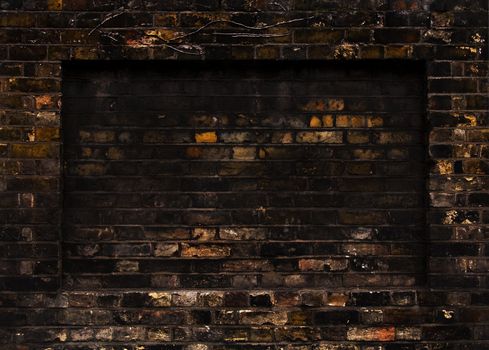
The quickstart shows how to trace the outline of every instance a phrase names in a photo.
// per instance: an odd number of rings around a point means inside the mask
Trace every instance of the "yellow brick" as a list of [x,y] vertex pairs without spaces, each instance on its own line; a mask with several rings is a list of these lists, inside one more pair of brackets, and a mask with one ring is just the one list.
[[57,128],[36,128],[33,132],[33,133],[29,135],[29,139],[31,140],[32,139],[36,141],[58,141],[59,139],[59,129]]
[[471,127],[472,126],[477,126],[477,117],[475,115],[469,114],[465,114],[464,117]]
[[250,160],[255,159],[256,153],[256,149],[253,147],[233,147],[233,159],[246,160]]
[[206,132],[196,133],[195,136],[195,141],[198,143],[216,143],[217,141],[217,136],[216,132],[212,131],[210,132]]
[[198,228],[194,228],[192,232],[192,237],[194,240],[201,241],[209,241],[214,239],[216,235],[216,229],[214,228],[204,228],[200,227]]
[[153,30],[147,30],[146,29],[145,34],[151,37],[156,37],[164,41],[172,40],[173,39],[181,35],[182,34],[181,32],[169,29],[155,29]]
[[42,143],[44,144],[12,144],[12,157],[17,158],[48,158],[56,156],[57,154],[55,146],[48,144]]

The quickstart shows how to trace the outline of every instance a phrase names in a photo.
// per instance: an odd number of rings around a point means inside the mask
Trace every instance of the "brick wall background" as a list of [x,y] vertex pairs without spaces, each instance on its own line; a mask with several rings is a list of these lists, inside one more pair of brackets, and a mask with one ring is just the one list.
[[[487,247],[488,194],[487,1],[442,0],[313,1],[151,1],[0,0],[0,342],[3,349],[489,349]],[[160,118],[166,136],[131,113],[116,122],[129,126],[127,138],[120,128],[98,128],[102,117],[73,118],[80,106],[88,110],[134,106],[134,101],[123,99],[125,105],[80,102],[92,94],[122,94],[137,87],[138,97],[147,94],[166,96],[169,91],[179,91],[171,100],[178,107],[193,103],[185,92],[195,88],[210,93],[225,86],[231,97],[201,101],[211,107],[221,103],[235,111],[247,100],[231,96],[245,96],[251,84],[237,83],[231,78],[258,77],[257,112],[269,109],[266,88],[290,92],[290,77],[308,76],[317,81],[287,95],[272,111],[295,111],[280,121],[271,113],[258,120],[273,126],[271,133],[251,133],[249,125],[232,116],[217,120],[208,115],[179,117],[186,125],[171,125],[172,119]],[[415,214],[410,222],[423,234],[421,237],[400,225],[402,230],[384,231],[358,229],[383,224],[404,224],[406,217],[372,215],[402,205],[423,208],[423,191],[413,185],[414,197],[388,198],[388,180],[379,185],[376,176],[400,169],[393,166],[395,159],[380,158],[371,162],[352,161],[354,154],[373,158],[358,145],[388,152],[396,146],[388,142],[392,138],[409,146],[422,158],[412,158],[397,180],[404,184],[412,174],[418,187],[426,175],[429,210],[421,211],[427,222]],[[128,147],[135,138],[149,145],[146,150],[182,161],[185,172],[197,178],[176,177],[178,169],[162,164],[160,170],[177,179],[176,190],[209,186],[210,199],[197,197],[166,198],[161,190],[147,196],[137,186],[150,185],[151,169],[131,168],[128,159],[146,158],[137,147]],[[172,202],[172,207],[191,208],[181,212],[184,225],[177,230],[72,229],[78,222],[130,224],[134,217],[109,209],[118,200],[121,207],[146,207],[148,226],[159,223],[149,209]],[[193,209],[236,205],[236,198],[224,198],[217,193],[230,176],[235,186],[246,184],[236,172],[251,170],[212,161],[222,157],[243,165],[253,158],[258,167],[250,175],[260,180],[250,182],[261,190],[240,198],[244,212],[233,216],[234,210],[217,210],[206,216]],[[391,119],[373,118],[372,104],[350,110],[356,89],[352,76],[371,77],[366,95],[376,95],[376,80],[385,87],[382,100],[401,102],[409,96],[422,96],[388,113],[397,124],[387,124]],[[89,192],[94,184],[78,176],[145,171],[136,187],[129,187],[120,177],[106,186],[138,189],[137,195],[106,196],[102,199],[89,193],[76,197],[77,191]],[[317,230],[298,230],[284,235],[284,216],[313,223],[333,219],[341,225],[333,244],[320,244]],[[62,61],[94,60],[182,60],[152,75],[151,65],[64,65],[65,80],[62,83]],[[375,169],[364,186],[382,186],[384,191],[371,196],[357,195],[347,180],[370,172],[368,164]],[[330,150],[344,162],[326,162],[302,181],[286,171],[313,171]],[[357,65],[348,61],[339,71],[329,62],[324,69],[312,60],[390,60]],[[284,63],[217,64],[211,60],[297,60],[289,65]],[[287,197],[284,191],[266,195],[273,188],[310,186],[310,198],[304,192]],[[230,78],[226,85],[210,85],[195,72],[207,68],[206,75]],[[289,182],[263,181],[260,171],[287,176]],[[151,82],[172,73],[172,78],[153,85],[131,83],[127,77]],[[293,209],[301,200],[311,207],[320,202],[320,208],[304,213]],[[389,241],[396,235],[414,234],[408,245]],[[106,83],[94,87],[80,79],[92,76]],[[113,81],[124,78],[120,91],[106,90]],[[405,119],[408,105],[418,111],[417,118]],[[426,277],[417,281],[402,277],[400,271]],[[277,77],[280,87],[267,85],[263,77]],[[255,205],[277,201],[281,211]],[[256,229],[258,219],[280,227]],[[209,170],[222,181],[202,181]],[[313,86],[338,84],[331,93]],[[109,274],[113,271],[137,275],[128,279]],[[187,74],[193,78],[185,84],[175,84]],[[61,119],[61,91],[67,92]],[[118,242],[116,245],[92,241],[94,238]],[[355,213],[359,208],[368,208],[369,216]],[[340,81],[349,80],[343,97]],[[397,266],[391,256],[403,252]],[[323,206],[324,201],[340,201],[342,204]],[[234,224],[242,227],[235,242]],[[163,104],[153,110],[168,115]],[[421,66],[391,60],[419,61]],[[427,165],[417,167],[428,151]],[[89,280],[86,273],[106,274]],[[422,271],[415,261],[427,259]],[[60,140],[61,128],[65,137],[62,153]],[[356,236],[343,236],[341,231],[356,232]],[[323,174],[328,182],[314,181]]]

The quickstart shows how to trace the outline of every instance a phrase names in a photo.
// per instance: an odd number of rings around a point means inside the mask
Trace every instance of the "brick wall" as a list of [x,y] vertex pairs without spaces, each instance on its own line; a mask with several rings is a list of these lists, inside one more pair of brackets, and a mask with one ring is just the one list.
[[[394,350],[489,349],[487,227],[488,183],[487,2],[454,0],[291,1],[140,1],[130,2],[67,0],[0,0],[0,208],[0,341],[3,349],[187,349]],[[97,60],[164,60],[159,62],[79,63]]]

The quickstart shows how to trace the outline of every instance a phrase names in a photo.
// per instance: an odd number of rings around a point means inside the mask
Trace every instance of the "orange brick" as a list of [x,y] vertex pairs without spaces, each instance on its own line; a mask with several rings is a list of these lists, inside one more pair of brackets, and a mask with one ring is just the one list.
[[383,125],[383,120],[381,117],[371,116],[367,118],[367,125],[369,128],[372,127],[382,127]]
[[339,111],[343,110],[345,106],[344,104],[344,100],[342,99],[329,99],[328,102],[328,109],[334,111]]
[[320,119],[316,116],[312,116],[310,120],[309,125],[312,128],[318,128],[322,126],[322,124],[321,119]]
[[369,327],[367,328],[353,327],[348,329],[347,335],[347,339],[353,341],[393,341],[395,338],[395,327]]
[[200,158],[202,155],[202,148],[198,147],[187,147],[186,152],[186,156],[189,158]]
[[47,95],[44,95],[40,96],[36,96],[35,99],[35,103],[36,109],[48,108],[52,108],[56,106],[53,105],[55,104],[53,96]]
[[332,127],[334,119],[332,115],[323,115],[322,117],[322,121],[323,127]]
[[300,260],[299,261],[299,269],[302,271],[320,271],[324,270],[325,263],[324,260],[314,259],[302,259]]
[[324,100],[311,100],[313,101],[309,101],[303,108],[304,111],[325,111],[326,109],[326,104]]
[[217,136],[216,132],[212,131],[208,132],[195,133],[195,141],[198,143],[216,143],[217,141]]

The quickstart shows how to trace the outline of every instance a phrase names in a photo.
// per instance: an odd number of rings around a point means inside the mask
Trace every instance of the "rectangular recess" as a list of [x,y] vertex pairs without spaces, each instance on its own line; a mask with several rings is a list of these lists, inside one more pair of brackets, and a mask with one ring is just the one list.
[[76,290],[104,289],[277,288],[409,288],[423,284],[425,271],[425,139],[424,68],[419,62],[366,62],[112,62],[68,63],[63,66],[63,107],[62,116],[64,171],[63,270],[65,288]]

